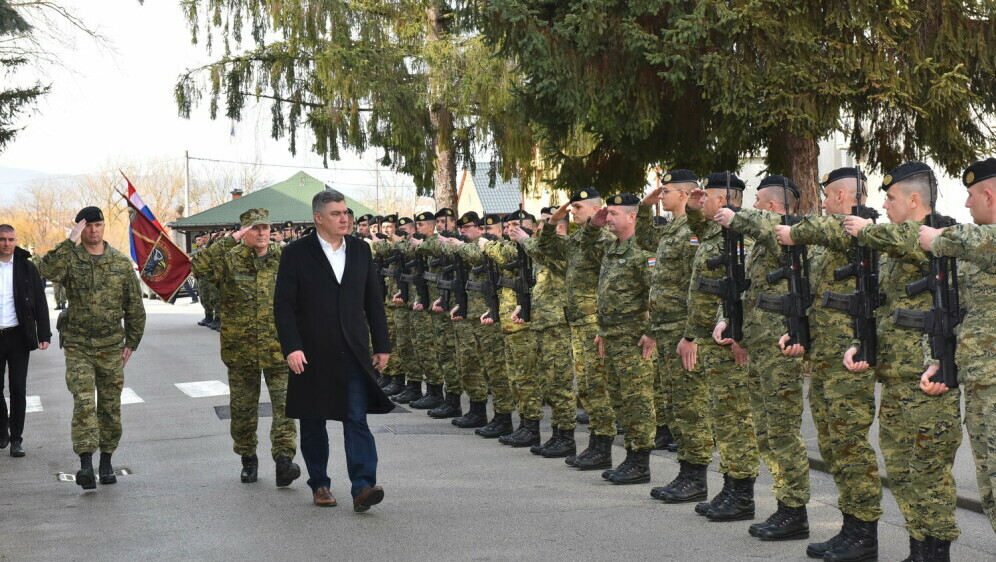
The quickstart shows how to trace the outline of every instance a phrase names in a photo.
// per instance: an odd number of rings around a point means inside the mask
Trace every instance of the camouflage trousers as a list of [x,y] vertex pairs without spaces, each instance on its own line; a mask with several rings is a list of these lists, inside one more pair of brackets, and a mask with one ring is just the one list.
[[682,330],[677,326],[673,326],[668,329],[658,329],[652,334],[657,341],[657,347],[655,363],[654,392],[654,402],[657,426],[668,426],[677,439],[673,409],[673,393],[674,377],[671,372],[677,367],[679,375],[682,371],[680,358],[676,351],[677,344],[682,335]]
[[488,384],[484,374],[500,370],[504,371],[504,356],[491,351],[502,345],[497,327],[491,326],[484,326],[475,318],[468,318],[455,323],[457,369],[460,374],[462,388],[472,402],[487,402]]
[[905,518],[908,532],[919,541],[931,536],[945,540],[955,540],[960,534],[955,518],[957,493],[952,472],[956,452],[962,441],[960,413],[960,394],[956,389],[939,396],[929,396],[919,389],[920,368],[902,369],[882,370],[882,390],[879,413],[879,440],[892,493]]
[[536,332],[537,344],[537,354],[531,358],[536,367],[530,367],[536,374],[543,395],[533,402],[541,408],[544,400],[551,405],[551,423],[553,428],[564,430],[572,430],[576,427],[577,409],[576,411],[577,398],[574,389],[574,378],[570,353],[570,334],[568,324],[560,324]]
[[751,408],[759,454],[773,476],[773,494],[775,498],[790,507],[804,507],[811,497],[808,454],[802,435],[803,402],[804,396],[801,362],[783,355],[775,343],[783,330],[781,320],[773,316],[774,324],[770,320],[764,323],[776,328],[747,340],[749,383]]
[[73,449],[76,454],[93,453],[99,448],[102,452],[113,453],[118,446],[122,433],[120,400],[124,379],[121,353],[123,348],[118,346],[97,349],[66,346],[65,351],[67,389],[72,393],[74,402],[71,430]]
[[996,500],[993,495],[996,488],[996,385],[990,384],[968,382],[963,384],[963,391],[966,397],[965,414],[965,421],[976,466],[976,473],[980,497],[983,509],[990,521],[995,532],[996,530]]
[[488,362],[484,362],[485,375],[492,397],[494,413],[510,413],[516,408],[505,358],[505,339],[507,335],[501,329],[498,325],[482,326],[485,330],[476,333],[479,348],[483,354],[491,355],[495,365],[494,369],[488,370]]
[[653,358],[647,359],[642,358],[642,347],[637,344],[642,334],[616,334],[603,335],[604,360],[609,392],[621,406],[618,411],[620,422],[624,430],[624,444],[626,449],[632,451],[648,451],[654,449],[656,428],[656,414],[654,408],[654,383],[655,371]]
[[220,315],[219,305],[220,297],[220,292],[216,285],[208,281],[204,280],[198,279],[196,284],[199,299],[205,312],[205,316],[213,316]]
[[593,434],[604,436],[616,435],[615,421],[616,417],[609,394],[605,363],[598,355],[594,340],[597,334],[597,324],[575,324],[570,326],[572,355],[578,395],[584,408],[590,417],[589,428]]
[[759,468],[759,456],[750,405],[747,367],[736,365],[730,349],[710,341],[699,342],[697,351],[698,363],[691,377],[704,377],[709,388],[710,405],[709,416],[714,438],[720,457],[720,472],[737,479],[756,478]]
[[868,439],[868,433],[875,416],[875,376],[871,370],[861,373],[851,373],[842,366],[842,356],[851,344],[851,333],[842,331],[834,334],[825,329],[814,343],[811,356],[812,372],[809,391],[810,408],[816,429],[820,453],[838,488],[838,506],[843,513],[852,515],[863,521],[877,521],[881,516],[882,490],[876,455]]
[[54,297],[56,304],[64,306],[66,304],[67,300],[65,289],[63,284],[53,282],[53,289]]
[[512,395],[521,418],[533,420],[538,420],[542,418],[542,388],[536,371],[535,357],[537,353],[537,333],[529,329],[525,329],[515,332],[504,334],[504,342],[505,364]]
[[387,311],[394,321],[394,335],[392,351],[392,359],[396,359],[393,374],[395,376],[405,374],[406,378],[414,376],[410,373],[417,364],[411,332],[411,318],[412,312],[405,306],[393,308],[388,308]]
[[[677,459],[698,465],[709,465],[712,459],[714,441],[709,414],[711,406],[711,396],[708,382],[701,372],[689,372],[685,370],[676,351],[678,341],[684,328],[683,324],[671,331],[675,339],[671,341],[665,336],[658,338],[658,364],[664,364],[671,386],[671,414],[669,427],[678,444]],[[668,346],[672,351],[662,355],[662,346]],[[665,357],[669,358],[666,362],[661,360]],[[662,418],[658,414],[658,424]]]
[[432,314],[435,337],[435,346],[438,368],[446,388],[446,392],[459,395],[463,392],[460,375],[456,361],[456,338],[454,322],[449,317],[449,311]]
[[[398,352],[398,328],[393,309],[389,307],[385,307],[386,318],[387,322],[389,340],[392,352],[389,357],[388,361],[381,371],[384,375],[395,376],[399,374],[400,356]],[[371,341],[371,351],[373,350]]]
[[437,361],[435,335],[434,316],[424,311],[411,311],[410,327],[417,363],[416,371],[410,380],[421,381],[432,384],[440,384],[444,381]]
[[285,413],[288,369],[284,366],[260,370],[252,367],[228,368],[228,375],[230,394],[230,413],[231,417],[230,430],[234,443],[233,450],[241,456],[250,456],[256,454],[257,442],[258,408],[261,389],[260,375],[261,371],[266,383],[272,406],[272,420],[270,432],[271,446],[271,455],[274,460],[281,456],[293,458],[296,452],[296,427],[293,419],[288,418]]

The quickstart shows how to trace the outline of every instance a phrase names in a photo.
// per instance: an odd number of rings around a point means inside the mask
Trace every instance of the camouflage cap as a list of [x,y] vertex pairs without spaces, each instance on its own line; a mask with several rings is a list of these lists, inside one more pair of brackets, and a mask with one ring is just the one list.
[[241,227],[251,227],[263,224],[269,224],[269,213],[266,209],[260,208],[253,209],[250,209],[244,212],[240,215]]

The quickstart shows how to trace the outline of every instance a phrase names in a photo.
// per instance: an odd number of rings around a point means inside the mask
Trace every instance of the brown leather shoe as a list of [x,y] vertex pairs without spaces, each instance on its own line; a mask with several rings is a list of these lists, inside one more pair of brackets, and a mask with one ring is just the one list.
[[313,500],[315,505],[323,507],[333,507],[337,505],[337,501],[333,496],[328,488],[322,487],[313,492]]
[[384,499],[384,491],[382,487],[377,486],[371,487],[364,487],[353,501],[354,512],[364,512],[369,510],[371,506],[378,504]]

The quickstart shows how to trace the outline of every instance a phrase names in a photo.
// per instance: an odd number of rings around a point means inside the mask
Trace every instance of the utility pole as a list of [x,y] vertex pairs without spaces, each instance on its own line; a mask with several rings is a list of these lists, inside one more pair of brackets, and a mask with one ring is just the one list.
[[190,216],[190,186],[189,151],[185,150],[185,165],[184,188],[184,208],[183,217],[187,217]]

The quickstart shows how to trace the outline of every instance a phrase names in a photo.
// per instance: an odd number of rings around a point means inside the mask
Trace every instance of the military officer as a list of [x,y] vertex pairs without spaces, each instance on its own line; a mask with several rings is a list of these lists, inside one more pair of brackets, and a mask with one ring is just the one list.
[[364,214],[357,218],[356,223],[356,232],[357,236],[363,239],[371,239],[373,234],[377,233],[380,229],[374,228],[374,232],[371,232],[371,226],[373,226],[373,220],[374,216],[371,214]]
[[142,340],[146,319],[139,282],[129,258],[103,240],[105,223],[102,211],[96,207],[85,207],[75,216],[76,224],[65,241],[60,243],[42,258],[40,271],[43,276],[65,286],[71,306],[60,323],[61,344],[65,349],[67,387],[73,395],[74,404],[71,431],[74,452],[80,456],[81,467],[76,476],[76,483],[84,489],[95,489],[96,483],[92,462],[93,452],[100,448],[99,479],[102,484],[115,484],[116,478],[111,460],[121,437],[120,398],[124,380],[124,367]]
[[421,296],[416,292],[413,310],[419,312],[416,331],[417,348],[426,378],[426,390],[425,395],[408,403],[412,408],[429,410],[441,405],[444,400],[444,386],[445,376],[453,371],[452,354],[446,352],[450,342],[444,342],[440,336],[446,334],[443,322],[450,324],[449,320],[441,317],[439,312],[433,311],[433,305],[439,296],[436,277],[442,269],[441,265],[430,266],[431,257],[426,248],[420,247],[427,242],[430,248],[436,246],[436,230],[437,220],[434,212],[426,211],[415,216],[417,235],[410,240],[412,259],[419,262],[422,269],[422,280],[418,282],[427,284],[426,294]]

